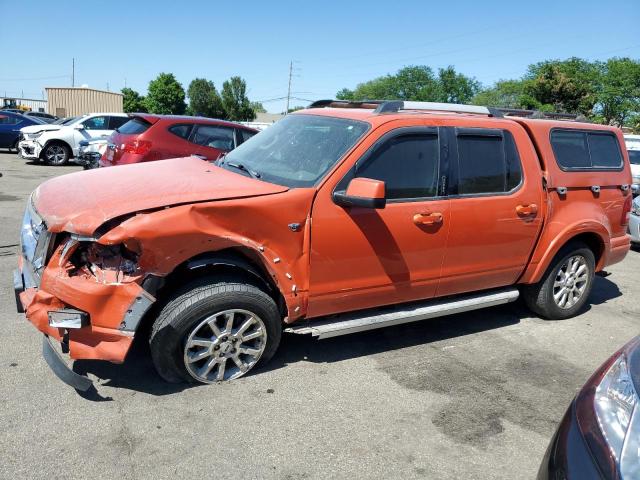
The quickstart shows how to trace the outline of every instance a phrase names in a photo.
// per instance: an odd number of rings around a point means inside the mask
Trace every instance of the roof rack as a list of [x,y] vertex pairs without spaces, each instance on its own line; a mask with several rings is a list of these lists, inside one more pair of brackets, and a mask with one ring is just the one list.
[[362,108],[369,109],[373,108],[375,114],[390,113],[396,113],[402,110],[414,110],[437,111],[459,113],[486,115],[492,117],[502,117],[503,115],[500,110],[490,107],[460,104],[429,102],[407,101],[393,101],[371,100],[356,101],[338,100],[320,100],[310,104],[308,108],[338,107],[339,108]]
[[496,108],[505,115],[525,118],[540,119],[569,120],[567,121],[579,121],[583,122],[588,121],[587,118],[582,115],[557,112],[547,112],[536,110],[517,109],[509,108]]

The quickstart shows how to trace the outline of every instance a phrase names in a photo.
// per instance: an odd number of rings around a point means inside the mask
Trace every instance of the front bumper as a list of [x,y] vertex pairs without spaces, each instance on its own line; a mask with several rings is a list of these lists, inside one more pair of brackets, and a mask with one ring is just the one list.
[[51,369],[59,379],[77,390],[86,391],[92,386],[92,381],[88,378],[74,372],[66,363],[59,353],[55,349],[51,342],[50,338],[45,334],[43,337],[43,346],[42,353],[45,360]]
[[38,142],[34,140],[23,140],[19,142],[19,153],[22,158],[31,159],[38,159],[42,150],[42,146]]
[[[20,257],[19,268],[13,274],[17,311],[25,313],[27,319],[50,340],[61,342],[72,359],[94,359],[122,363],[133,341],[134,335],[141,320],[156,299],[136,283],[100,283],[94,279],[77,276],[69,276],[65,268],[58,266],[61,246],[49,260],[48,265],[42,272],[40,286],[28,283],[29,265],[25,258]],[[46,361],[61,379],[67,383],[68,374],[59,375],[60,366],[52,367],[52,361]],[[74,388],[80,389],[75,381]]]
[[636,243],[640,243],[640,216],[634,215],[636,214],[631,214],[629,220],[628,231],[631,237],[631,242]]

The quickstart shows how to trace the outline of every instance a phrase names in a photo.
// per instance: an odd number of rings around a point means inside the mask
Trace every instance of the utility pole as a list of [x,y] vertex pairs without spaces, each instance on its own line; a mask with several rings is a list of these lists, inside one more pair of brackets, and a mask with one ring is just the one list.
[[288,91],[287,95],[286,108],[284,113],[286,116],[289,112],[289,110],[291,91],[292,72],[293,70],[293,61],[290,61],[289,77],[288,84]]
[[76,86],[75,85],[75,58],[72,58],[72,87]]

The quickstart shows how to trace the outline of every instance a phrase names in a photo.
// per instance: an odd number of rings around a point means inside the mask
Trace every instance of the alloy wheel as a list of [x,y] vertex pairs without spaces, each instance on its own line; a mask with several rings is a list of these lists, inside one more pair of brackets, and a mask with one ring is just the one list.
[[575,255],[570,257],[562,264],[557,272],[553,287],[553,297],[555,302],[560,308],[567,309],[573,307],[582,297],[586,289],[589,278],[588,264],[585,258],[580,255]]
[[47,148],[45,155],[46,159],[49,163],[55,164],[59,164],[64,162],[66,158],[66,153],[64,147],[57,145],[52,145]]
[[187,338],[184,350],[184,364],[190,375],[199,382],[212,383],[238,378],[248,372],[259,360],[265,348],[267,341],[267,332],[263,321],[255,314],[246,310],[232,309],[219,312],[207,317],[195,326]]

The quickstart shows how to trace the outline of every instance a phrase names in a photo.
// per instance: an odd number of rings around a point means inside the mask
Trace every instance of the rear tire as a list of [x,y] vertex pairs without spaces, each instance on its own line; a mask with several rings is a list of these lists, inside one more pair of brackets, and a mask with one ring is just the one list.
[[544,319],[559,320],[573,317],[581,311],[587,301],[592,288],[595,271],[595,257],[593,251],[583,243],[575,242],[567,245],[560,250],[540,281],[532,285],[527,285],[522,288],[522,295],[525,302],[532,311]]
[[45,147],[41,154],[41,158],[47,165],[58,166],[67,164],[71,156],[71,152],[70,148],[66,145],[62,143],[58,142],[52,142]]
[[279,346],[282,329],[279,311],[273,299],[257,287],[231,279],[204,278],[187,285],[173,295],[160,312],[153,326],[149,341],[152,359],[156,369],[162,378],[171,383],[186,382],[214,383],[237,378],[253,369],[258,364],[263,365],[273,356]]

